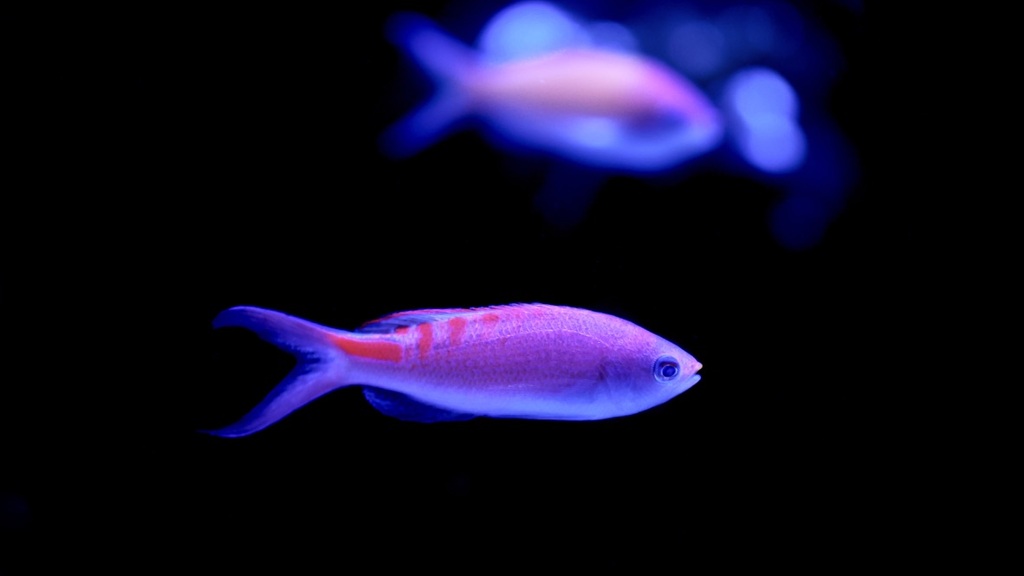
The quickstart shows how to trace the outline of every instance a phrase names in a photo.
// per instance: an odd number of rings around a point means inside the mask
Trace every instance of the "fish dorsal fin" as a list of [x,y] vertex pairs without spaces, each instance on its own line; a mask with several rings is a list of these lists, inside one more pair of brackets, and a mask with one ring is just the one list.
[[474,308],[424,309],[395,313],[367,322],[354,331],[365,333],[390,333],[400,328],[406,328],[445,320],[455,317],[472,315],[491,312],[498,313],[514,309],[528,308],[535,310],[542,310],[557,309],[557,306],[534,303],[518,303]]
[[475,418],[474,414],[451,411],[425,404],[416,400],[405,394],[374,387],[366,386],[363,394],[373,407],[384,414],[401,420],[428,423],[447,421],[460,421]]
[[424,309],[418,310],[394,313],[368,322],[359,327],[356,331],[366,333],[390,333],[399,328],[408,327],[435,322],[457,316],[461,316],[473,312],[473,309]]

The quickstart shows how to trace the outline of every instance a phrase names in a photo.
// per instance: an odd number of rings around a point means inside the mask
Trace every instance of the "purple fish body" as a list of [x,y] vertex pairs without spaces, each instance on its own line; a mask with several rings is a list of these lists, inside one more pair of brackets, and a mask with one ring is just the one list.
[[381,412],[400,419],[427,422],[462,420],[475,417],[569,420],[594,420],[629,415],[657,406],[687,390],[699,380],[700,363],[680,347],[628,321],[610,315],[577,308],[537,304],[518,304],[471,309],[430,309],[396,313],[368,323],[354,331],[332,329],[274,311],[251,307],[235,307],[220,313],[214,321],[215,327],[244,327],[293,354],[299,362],[289,375],[255,408],[235,424],[210,433],[230,437],[248,435],[269,426],[310,401],[339,387],[360,385],[371,404]]

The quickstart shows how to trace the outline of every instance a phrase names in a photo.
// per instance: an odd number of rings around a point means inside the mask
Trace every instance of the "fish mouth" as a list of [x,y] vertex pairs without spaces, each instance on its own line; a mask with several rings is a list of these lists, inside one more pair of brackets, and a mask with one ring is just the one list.
[[701,378],[701,375],[697,374],[694,374],[687,379],[683,384],[685,389],[689,388],[696,384]]

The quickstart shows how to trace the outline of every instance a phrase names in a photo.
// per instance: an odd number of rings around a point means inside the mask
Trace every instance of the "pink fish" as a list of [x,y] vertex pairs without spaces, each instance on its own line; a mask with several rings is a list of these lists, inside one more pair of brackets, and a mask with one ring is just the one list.
[[363,385],[366,398],[377,410],[399,419],[426,422],[467,419],[477,417],[567,420],[595,420],[634,414],[661,404],[692,387],[700,378],[701,363],[681,348],[624,319],[590,310],[541,304],[518,304],[470,309],[427,309],[395,313],[365,324],[355,331],[332,329],[275,311],[251,307],[234,307],[217,315],[214,327],[243,327],[296,356],[297,367],[256,407],[235,424],[209,433],[227,437],[245,436],[269,426],[319,396],[344,386]]
[[468,118],[478,119],[501,141],[542,151],[585,165],[609,169],[648,173],[668,170],[719,145],[724,129],[718,110],[696,85],[659,61],[641,55],[583,44],[562,46],[547,52],[497,62],[450,36],[425,17],[410,13],[397,13],[389,20],[390,35],[438,85],[436,93],[425,103],[389,128],[382,137],[383,151],[398,158],[415,154],[459,127]]

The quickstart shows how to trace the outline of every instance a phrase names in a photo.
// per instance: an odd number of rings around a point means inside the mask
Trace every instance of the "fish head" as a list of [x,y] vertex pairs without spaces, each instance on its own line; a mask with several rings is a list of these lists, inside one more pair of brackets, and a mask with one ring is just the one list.
[[643,338],[619,349],[619,356],[609,374],[614,385],[613,392],[615,400],[623,414],[631,414],[657,406],[688,390],[702,378],[698,373],[703,366],[696,358],[675,344],[652,334],[648,334]]
[[650,368],[650,375],[660,388],[660,393],[666,396],[666,399],[673,397],[687,390],[699,381],[701,377],[698,373],[703,366],[696,358],[678,346],[663,340],[648,357],[658,355],[653,361],[649,360]]

